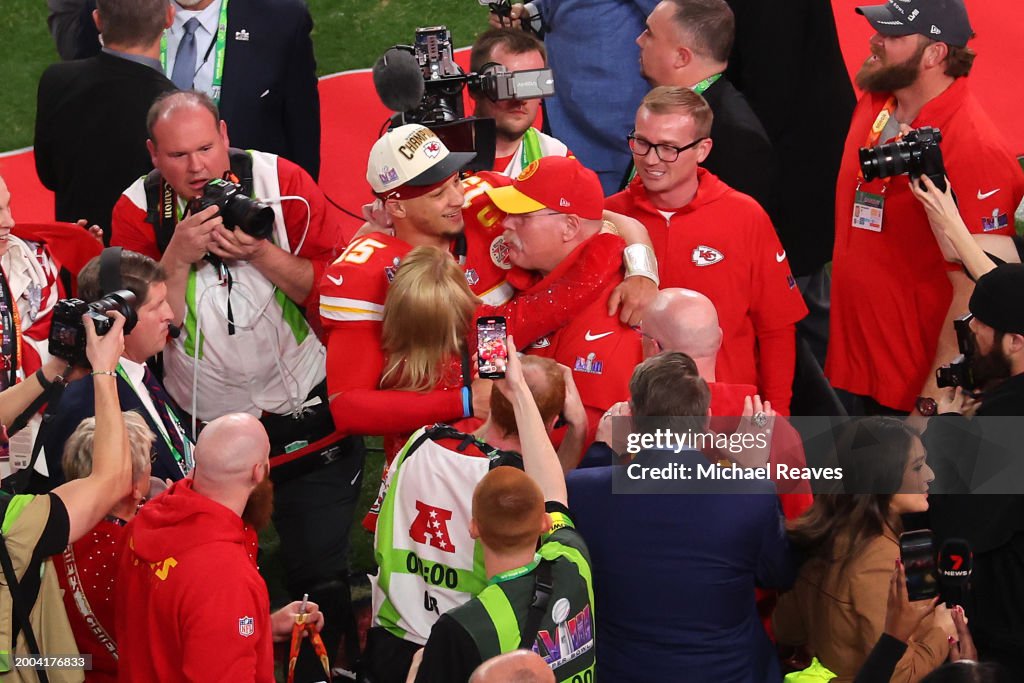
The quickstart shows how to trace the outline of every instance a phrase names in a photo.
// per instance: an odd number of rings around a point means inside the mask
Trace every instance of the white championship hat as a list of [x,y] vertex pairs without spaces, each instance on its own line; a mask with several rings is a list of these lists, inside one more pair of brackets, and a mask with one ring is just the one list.
[[367,180],[375,193],[382,196],[390,194],[402,186],[423,187],[439,183],[458,171],[476,157],[475,153],[451,152],[436,134],[427,127],[417,124],[406,124],[390,130],[375,143],[370,152],[367,170]]

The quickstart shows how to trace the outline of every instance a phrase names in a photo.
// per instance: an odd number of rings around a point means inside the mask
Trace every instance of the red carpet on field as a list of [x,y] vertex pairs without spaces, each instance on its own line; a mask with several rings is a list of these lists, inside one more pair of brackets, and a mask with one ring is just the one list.
[[[360,206],[371,198],[365,180],[365,164],[369,149],[390,113],[377,100],[368,69],[325,76],[320,81],[323,132],[321,186],[332,199],[357,213]],[[1015,155],[1024,154],[1024,110],[1020,105],[1024,82],[1024,51],[1019,48],[1020,28],[1024,23],[1024,5],[1018,0],[965,0],[978,38],[970,44],[980,54],[970,77],[971,86],[1003,133]],[[15,219],[24,222],[45,222],[53,219],[53,197],[36,178],[31,149],[0,155],[0,172],[12,191]],[[853,10],[858,4],[872,4],[872,0],[832,0],[845,59],[851,72],[855,72],[868,53],[867,43],[872,31],[866,21]],[[339,214],[342,225],[347,229],[354,229],[359,221]],[[466,68],[468,60],[468,50],[461,50],[457,60]],[[410,36],[396,36],[396,42],[407,41]],[[813,84],[808,84],[809,91],[813,92]]]

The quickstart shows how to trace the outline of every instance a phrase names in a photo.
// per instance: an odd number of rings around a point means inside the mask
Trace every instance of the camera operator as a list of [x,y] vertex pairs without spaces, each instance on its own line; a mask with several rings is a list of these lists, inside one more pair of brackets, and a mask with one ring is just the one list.
[[[260,417],[270,436],[272,473],[276,488],[275,525],[281,537],[289,590],[294,600],[308,592],[328,616],[325,644],[332,653],[340,639],[336,629],[348,623],[348,523],[357,497],[364,454],[361,439],[344,440],[336,431],[327,406],[325,349],[305,318],[303,308],[318,301],[316,284],[337,248],[341,233],[327,216],[325,198],[308,173],[290,161],[269,153],[229,149],[228,131],[211,99],[198,92],[177,92],[156,100],[148,115],[149,147],[155,170],[128,188],[114,209],[112,242],[159,259],[167,272],[168,300],[183,331],[164,353],[164,381],[170,394],[194,419],[205,423],[227,413],[243,412]],[[231,183],[215,183],[226,176],[237,178],[240,189]],[[266,200],[271,206],[261,205],[239,195]]]
[[[475,116],[493,118],[496,123],[496,152],[493,170],[511,177],[517,177],[527,165],[544,156],[567,156],[571,154],[565,144],[533,127],[540,109],[540,98],[493,101],[484,93],[471,91],[476,104]],[[489,65],[499,65],[511,72],[540,69],[547,67],[546,51],[543,43],[530,33],[510,28],[492,28],[479,35],[472,46],[470,61],[470,71],[482,74]]]
[[[937,410],[945,416],[931,420],[924,438],[932,459],[936,460],[938,480],[953,468],[966,473],[965,461],[975,462],[978,469],[961,477],[966,482],[985,480],[978,471],[999,458],[999,439],[985,438],[984,431],[1014,427],[1014,434],[1020,433],[1019,421],[971,420],[967,425],[949,414],[973,412],[976,417],[1024,416],[1024,264],[1001,264],[978,279],[969,303],[974,352],[968,362],[972,383],[983,389],[974,406],[962,388],[946,388]],[[1008,598],[1024,584],[1024,496],[1018,495],[946,495],[931,498],[930,525],[938,539],[961,538],[968,541],[975,557],[971,583],[971,598],[966,605],[971,629],[982,659],[994,659],[1013,669],[1019,678],[1024,672],[1024,619],[1019,602]]]
[[[5,680],[30,681],[38,680],[31,669],[14,669],[9,654],[14,630],[19,634],[12,652],[21,655],[66,655],[78,652],[63,604],[55,570],[49,558],[80,538],[94,527],[118,500],[128,495],[131,487],[132,469],[127,436],[121,411],[118,405],[115,368],[123,345],[124,318],[115,312],[113,326],[105,336],[96,336],[92,321],[83,321],[87,338],[86,354],[92,368],[92,377],[84,382],[93,384],[96,420],[92,471],[87,477],[63,484],[47,495],[0,496],[2,502],[4,587],[0,595],[0,611],[5,615],[0,632],[5,656],[0,659],[0,674]],[[24,410],[42,389],[36,382],[25,382],[0,394],[4,414]],[[82,680],[80,671],[68,671],[59,679],[52,672],[50,680]]]
[[543,25],[544,37],[555,79],[555,96],[549,99],[545,112],[553,131],[573,149],[584,165],[598,173],[605,194],[615,193],[631,160],[621,141],[630,129],[637,106],[649,87],[636,67],[639,49],[633,38],[643,30],[645,19],[659,0],[534,0],[525,4],[513,3],[508,16],[492,13],[489,18],[491,26],[531,26],[536,30]]
[[[971,93],[967,80],[976,53],[966,45],[974,35],[962,0],[911,1],[858,7],[877,33],[870,40],[871,54],[855,77],[864,94],[854,112],[837,182],[832,311],[826,374],[834,386],[862,398],[864,413],[898,413],[912,410],[919,392],[938,399],[933,370],[955,352],[951,318],[963,309],[973,287],[967,277],[945,263],[929,229],[926,214],[913,199],[907,177],[888,177],[867,181],[858,163],[858,148],[873,148],[900,138],[911,129],[933,126],[942,132],[941,149],[947,172],[971,233],[1011,234],[1012,217],[1024,191],[1024,175],[981,105]],[[910,151],[898,161],[912,165]]]

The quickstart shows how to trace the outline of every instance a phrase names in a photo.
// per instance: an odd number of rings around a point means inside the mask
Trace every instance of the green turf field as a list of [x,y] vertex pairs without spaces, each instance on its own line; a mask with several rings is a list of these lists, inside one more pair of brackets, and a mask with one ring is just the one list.
[[[320,74],[367,67],[388,47],[396,43],[410,43],[416,26],[447,25],[452,31],[455,44],[461,46],[470,44],[477,33],[486,27],[487,10],[475,0],[308,0],[315,25],[313,38]],[[32,145],[36,85],[40,75],[47,65],[58,59],[46,25],[46,4],[41,0],[1,0],[0,5],[0,146],[0,152]]]

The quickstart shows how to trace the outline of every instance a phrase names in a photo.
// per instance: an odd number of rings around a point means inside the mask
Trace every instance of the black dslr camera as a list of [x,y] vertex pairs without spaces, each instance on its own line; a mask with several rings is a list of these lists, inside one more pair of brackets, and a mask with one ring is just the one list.
[[936,371],[936,379],[938,388],[955,387],[960,387],[965,390],[973,390],[976,386],[971,368],[971,360],[975,349],[972,331],[968,328],[973,315],[967,314],[953,321],[960,353],[950,364],[939,367]]
[[946,190],[944,162],[939,144],[942,139],[941,130],[931,127],[923,127],[906,133],[901,140],[871,148],[867,147],[859,149],[860,164],[865,180],[870,181],[877,178],[886,178],[896,175],[906,174],[915,179],[926,174],[941,192]]
[[211,206],[217,206],[225,225],[229,228],[237,227],[250,236],[260,239],[269,239],[273,232],[275,215],[272,208],[268,205],[244,195],[240,185],[223,179],[212,179],[205,185],[202,195],[192,200],[189,205],[189,211],[194,214]]
[[129,333],[137,323],[136,305],[137,301],[135,294],[128,290],[118,290],[90,304],[76,298],[60,300],[54,307],[48,342],[50,354],[65,360],[74,366],[87,366],[86,350],[86,333],[82,318],[84,314],[93,320],[97,335],[105,335],[112,327],[114,320],[105,314],[109,311],[117,311],[125,317],[124,334]]

